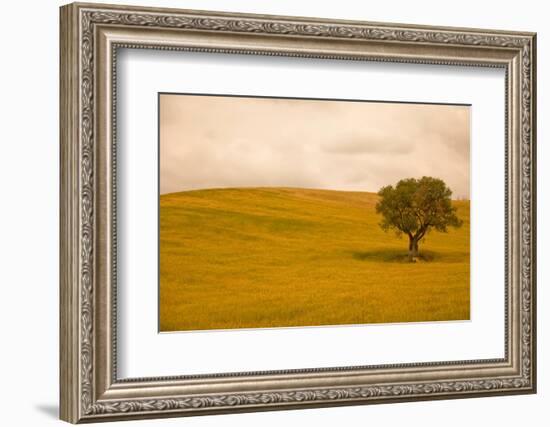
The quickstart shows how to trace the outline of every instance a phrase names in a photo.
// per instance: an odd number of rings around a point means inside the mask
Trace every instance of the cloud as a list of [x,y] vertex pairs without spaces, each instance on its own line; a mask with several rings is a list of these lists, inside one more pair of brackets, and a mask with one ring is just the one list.
[[404,141],[397,139],[385,139],[382,137],[374,137],[367,135],[360,137],[351,135],[339,141],[335,141],[322,145],[322,150],[328,153],[351,155],[362,154],[373,154],[388,153],[404,155],[412,152],[415,144],[411,141]]
[[287,186],[344,190],[375,191],[404,177],[428,175],[440,177],[446,181],[456,195],[469,197],[470,109],[464,106],[251,98],[181,95],[162,95],[160,107],[160,185],[162,193],[204,188],[259,186]]

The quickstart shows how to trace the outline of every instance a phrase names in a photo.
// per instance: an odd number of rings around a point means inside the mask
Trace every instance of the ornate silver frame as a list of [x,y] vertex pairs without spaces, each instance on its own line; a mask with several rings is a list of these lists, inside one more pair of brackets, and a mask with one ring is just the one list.
[[[536,37],[534,33],[434,27],[316,19],[88,4],[73,4],[61,7],[61,45],[60,122],[61,147],[60,350],[61,418],[71,423],[159,417],[452,398],[536,392],[535,286],[536,237],[535,136],[535,68]],[[506,325],[504,359],[283,371],[167,378],[117,379],[116,360],[116,220],[114,175],[116,170],[115,146],[116,55],[119,47],[325,58],[501,67],[506,70],[506,196]]]

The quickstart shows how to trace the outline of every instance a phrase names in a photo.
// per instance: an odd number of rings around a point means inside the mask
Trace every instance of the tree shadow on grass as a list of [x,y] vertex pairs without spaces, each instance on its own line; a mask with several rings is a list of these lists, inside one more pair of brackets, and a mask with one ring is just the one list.
[[[363,251],[353,251],[352,254],[353,258],[360,261],[385,262],[390,263],[410,263],[407,251],[398,249],[377,249],[379,250]],[[443,253],[426,250],[421,250],[419,254],[416,258],[416,262],[441,262],[454,263],[469,262],[469,253],[463,252],[447,252]]]

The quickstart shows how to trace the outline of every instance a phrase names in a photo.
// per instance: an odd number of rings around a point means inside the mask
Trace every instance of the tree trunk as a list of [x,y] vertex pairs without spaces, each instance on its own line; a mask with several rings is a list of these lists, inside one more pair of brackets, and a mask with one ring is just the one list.
[[412,236],[409,236],[409,260],[410,262],[414,262],[416,257],[418,256],[418,239]]

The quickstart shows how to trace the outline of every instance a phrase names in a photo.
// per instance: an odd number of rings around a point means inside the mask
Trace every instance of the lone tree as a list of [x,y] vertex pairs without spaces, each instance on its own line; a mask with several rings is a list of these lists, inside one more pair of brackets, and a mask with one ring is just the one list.
[[440,232],[447,232],[447,227],[452,226],[457,228],[462,225],[462,221],[456,216],[456,208],[452,206],[451,199],[452,192],[447,186],[443,180],[431,177],[423,177],[419,179],[412,178],[400,180],[394,187],[390,185],[381,188],[378,194],[380,198],[376,206],[376,211],[384,217],[380,225],[385,232],[391,229],[395,230],[398,236],[405,234],[409,236],[409,260],[413,261],[418,254],[418,244],[432,228]]

